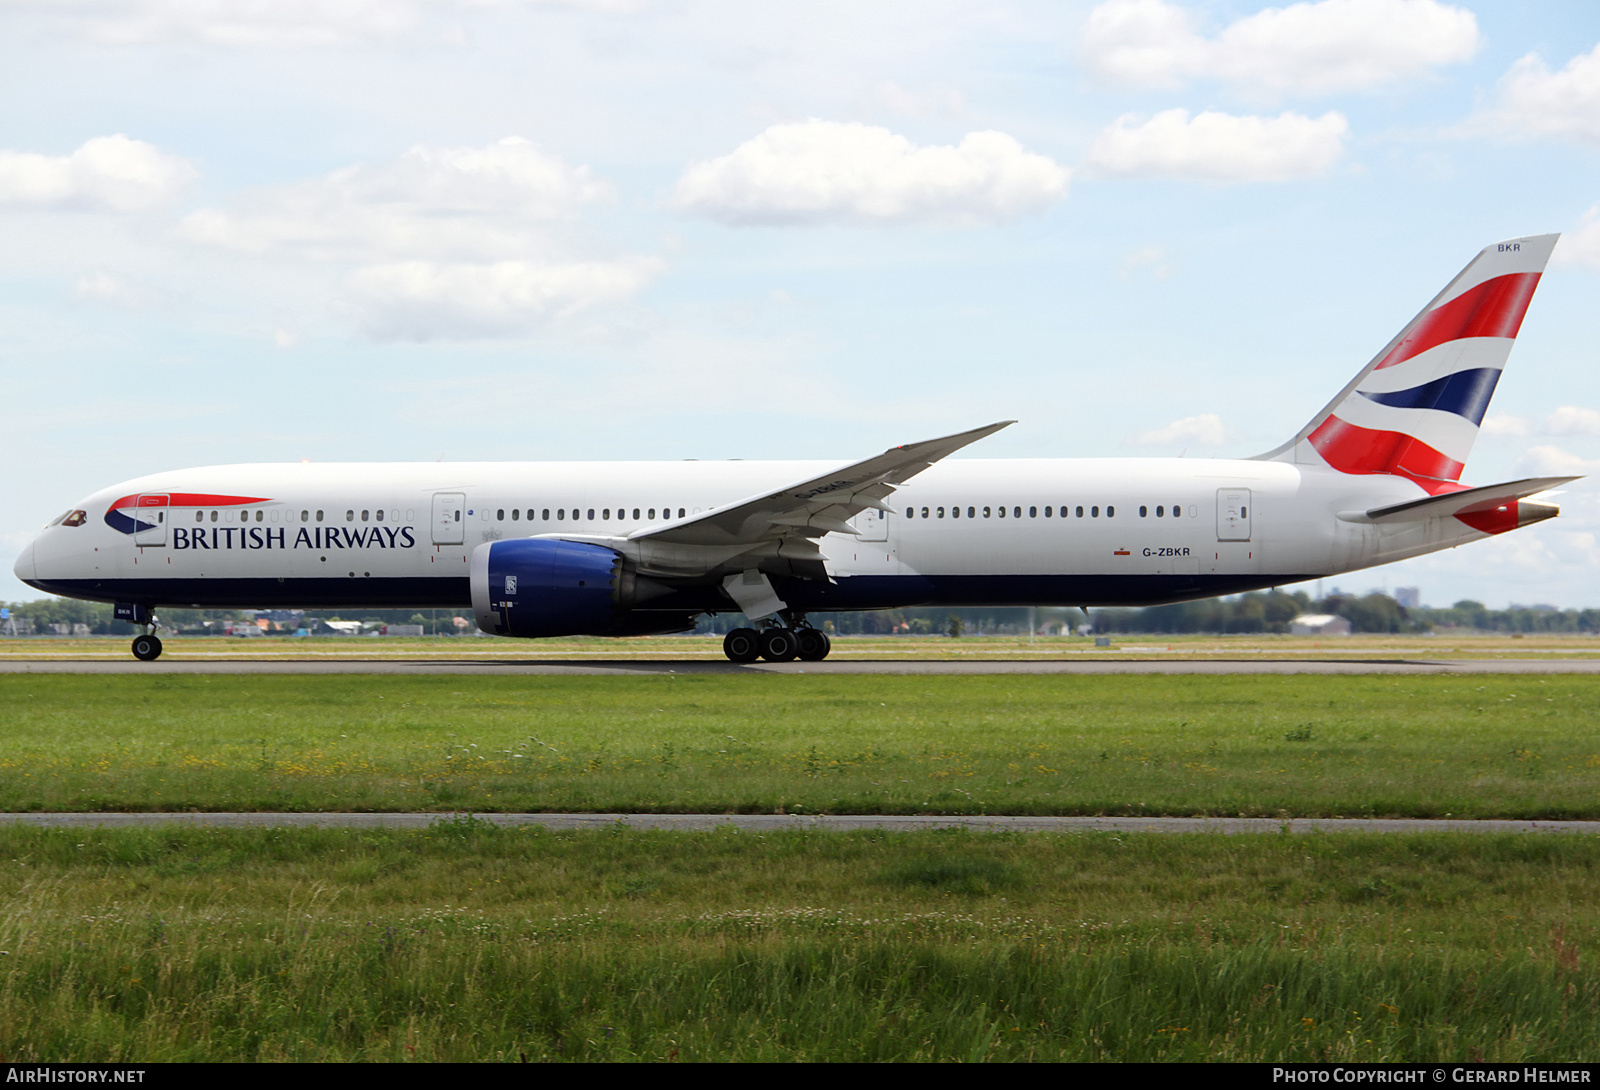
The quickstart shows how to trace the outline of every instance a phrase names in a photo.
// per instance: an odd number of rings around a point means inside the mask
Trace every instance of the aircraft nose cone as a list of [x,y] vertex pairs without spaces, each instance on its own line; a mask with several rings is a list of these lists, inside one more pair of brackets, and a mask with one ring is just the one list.
[[30,540],[25,546],[14,565],[14,574],[23,582],[31,584],[36,577],[34,554],[35,542]]

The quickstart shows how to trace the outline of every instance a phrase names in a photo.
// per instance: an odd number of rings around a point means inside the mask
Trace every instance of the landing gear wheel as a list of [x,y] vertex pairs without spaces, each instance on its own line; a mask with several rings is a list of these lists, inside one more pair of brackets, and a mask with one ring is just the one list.
[[755,630],[748,628],[737,628],[727,633],[723,642],[724,653],[730,661],[741,664],[754,662],[761,654],[760,636]]
[[798,653],[796,635],[792,630],[781,628],[769,628],[760,633],[759,642],[761,657],[771,662],[778,663],[792,661]]
[[160,639],[152,634],[136,636],[132,643],[132,653],[136,659],[147,662],[156,660],[162,653],[162,643]]
[[805,628],[796,631],[797,655],[803,661],[820,661],[827,657],[831,649],[831,640],[825,633],[815,629]]

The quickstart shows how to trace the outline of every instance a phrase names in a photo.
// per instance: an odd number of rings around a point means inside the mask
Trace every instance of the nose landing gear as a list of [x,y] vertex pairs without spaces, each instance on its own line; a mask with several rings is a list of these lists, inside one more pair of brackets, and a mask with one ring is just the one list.
[[132,653],[136,659],[147,662],[156,660],[162,653],[162,641],[152,632],[135,637],[132,643]]
[[143,603],[117,602],[114,607],[114,617],[119,620],[125,620],[144,627],[146,631],[132,641],[132,653],[136,659],[147,662],[156,660],[162,653],[162,642],[155,634],[161,625],[150,606]]

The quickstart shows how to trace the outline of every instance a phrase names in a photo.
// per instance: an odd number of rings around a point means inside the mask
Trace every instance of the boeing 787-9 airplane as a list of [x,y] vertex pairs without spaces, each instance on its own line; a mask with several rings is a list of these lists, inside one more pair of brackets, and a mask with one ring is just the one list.
[[1010,422],[901,446],[861,461],[275,464],[207,467],[146,476],[98,491],[49,524],[15,562],[17,577],[40,591],[116,604],[116,615],[144,627],[132,650],[143,661],[161,655],[156,608],[472,608],[479,628],[499,636],[638,635],[688,630],[700,614],[739,610],[760,627],[731,631],[723,647],[735,662],[824,658],[830,639],[807,622],[808,613],[934,605],[1150,605],[1272,587],[1395,561],[1503,533],[1559,514],[1555,506],[1528,498],[1577,478],[1548,476],[1473,488],[1459,482],[1465,462],[1557,235],[1509,240],[1486,248],[1310,421],[1277,449],[1243,460],[1186,458],[946,460]]

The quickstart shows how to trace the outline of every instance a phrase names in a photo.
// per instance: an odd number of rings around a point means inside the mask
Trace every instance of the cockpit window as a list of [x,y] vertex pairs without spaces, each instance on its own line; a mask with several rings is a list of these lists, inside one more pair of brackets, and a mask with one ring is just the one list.
[[60,523],[65,526],[74,527],[84,525],[88,519],[85,510],[75,510],[64,516]]

